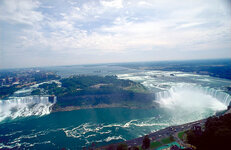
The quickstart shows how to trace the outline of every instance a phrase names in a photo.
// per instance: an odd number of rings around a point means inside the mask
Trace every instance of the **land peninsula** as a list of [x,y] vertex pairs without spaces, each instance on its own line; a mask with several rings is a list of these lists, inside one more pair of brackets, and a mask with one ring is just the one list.
[[58,82],[46,83],[39,85],[37,89],[34,90],[30,93],[33,95],[52,95],[56,96],[57,100],[52,109],[53,112],[62,111],[70,111],[80,109],[96,108],[121,107],[135,108],[154,107],[153,103],[154,95],[151,93],[142,84],[129,80],[120,79],[116,76],[108,76],[78,75],[74,75],[76,76],[71,76],[67,78],[61,78]]

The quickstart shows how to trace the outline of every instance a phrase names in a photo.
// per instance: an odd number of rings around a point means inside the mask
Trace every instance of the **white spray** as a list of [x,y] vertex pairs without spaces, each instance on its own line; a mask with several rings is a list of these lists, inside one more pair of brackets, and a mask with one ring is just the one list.
[[50,113],[51,111],[51,106],[55,104],[53,103],[56,103],[56,99],[55,97],[53,102],[51,102],[49,101],[49,97],[31,96],[27,96],[29,97],[15,97],[11,98],[8,100],[0,100],[0,122],[7,118],[16,119],[14,118],[21,117],[25,117],[34,115],[39,116],[45,115]]
[[164,91],[156,93],[156,102],[158,102],[161,106],[174,109],[178,108],[190,110],[191,109],[200,109],[207,108],[211,109],[215,111],[225,110],[229,104],[231,100],[231,96],[228,94],[221,91],[216,90],[212,88],[206,87],[198,86],[187,84],[183,84],[177,86],[171,87],[168,91]]

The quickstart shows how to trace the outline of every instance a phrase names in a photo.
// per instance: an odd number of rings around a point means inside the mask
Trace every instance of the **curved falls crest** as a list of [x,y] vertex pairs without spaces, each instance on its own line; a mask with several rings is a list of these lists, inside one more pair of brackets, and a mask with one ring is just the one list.
[[225,110],[230,105],[231,97],[230,95],[226,93],[212,88],[199,86],[184,84],[182,85],[174,86],[169,89],[169,90],[156,93],[155,96],[156,102],[160,104],[161,106],[171,108],[169,107],[181,106],[185,108],[203,108],[211,108],[214,110]]

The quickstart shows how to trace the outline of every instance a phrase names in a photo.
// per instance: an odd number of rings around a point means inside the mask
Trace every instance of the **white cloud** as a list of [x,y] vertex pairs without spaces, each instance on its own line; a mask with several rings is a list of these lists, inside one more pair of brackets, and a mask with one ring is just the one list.
[[107,7],[118,8],[123,8],[123,0],[101,0],[100,2],[103,6]]
[[2,20],[13,23],[19,23],[28,24],[32,25],[33,23],[38,22],[43,20],[43,16],[41,12],[36,11],[36,7],[37,9],[39,7],[39,3],[38,1],[26,0],[3,0],[2,2],[1,0],[0,11],[0,20]]
[[140,1],[139,0],[138,5],[148,7],[152,7],[153,6],[152,3],[150,3],[146,1]]
[[186,28],[196,26],[203,24],[203,22],[190,22],[192,23],[187,23],[179,25],[177,28]]
[[[183,1],[165,0],[161,1],[157,0],[145,0],[140,1],[134,0],[129,0],[125,1],[119,0],[108,1],[104,0],[91,0],[80,3],[70,1],[65,5],[53,3],[46,9],[45,1],[19,0],[6,0],[0,2],[0,23],[10,23],[14,25],[12,30],[4,26],[1,30],[10,30],[12,33],[12,37],[3,39],[8,42],[14,39],[11,46],[15,49],[20,49],[25,53],[33,51],[44,53],[49,52],[54,52],[58,54],[66,54],[82,56],[89,55],[97,55],[120,54],[121,57],[134,54],[136,52],[142,53],[142,58],[146,56],[144,52],[156,52],[163,51],[167,54],[171,54],[175,52],[184,52],[207,51],[208,57],[211,50],[217,49],[221,50],[231,48],[230,41],[231,23],[230,21],[231,17],[230,10],[219,0],[214,0],[210,3],[207,1]],[[14,51],[6,46],[3,50]]]
[[[203,29],[191,28],[200,25],[207,21],[199,22],[201,18],[196,17],[206,8],[202,7],[192,8],[191,11],[186,11],[182,13],[183,10],[178,9],[175,11],[171,11],[170,17],[156,20],[156,19],[141,22],[133,21],[129,21],[129,16],[123,17],[117,17],[111,22],[114,24],[106,24],[91,31],[80,29],[75,26],[76,21],[85,22],[88,20],[93,21],[90,16],[96,14],[107,15],[107,10],[98,11],[101,7],[94,3],[90,2],[81,6],[83,7],[73,7],[69,14],[60,14],[63,16],[63,20],[59,21],[53,19],[46,23],[52,28],[53,32],[43,34],[42,31],[38,32],[29,38],[29,42],[24,43],[32,43],[32,39],[34,39],[34,45],[41,45],[46,46],[55,51],[61,51],[65,49],[64,53],[68,51],[75,52],[79,52],[79,50],[96,50],[100,52],[118,52],[122,53],[136,49],[155,50],[155,47],[170,48],[172,49],[181,47],[181,49],[188,51],[190,50],[205,49],[210,46],[205,46],[210,41],[211,37],[209,39],[207,35],[217,37],[211,29]],[[117,7],[115,2],[110,2],[110,8],[112,5]],[[140,4],[145,4],[148,2],[141,1]],[[97,11],[94,14],[92,10]],[[27,33],[34,33],[31,31]],[[178,30],[183,29],[185,30]]]

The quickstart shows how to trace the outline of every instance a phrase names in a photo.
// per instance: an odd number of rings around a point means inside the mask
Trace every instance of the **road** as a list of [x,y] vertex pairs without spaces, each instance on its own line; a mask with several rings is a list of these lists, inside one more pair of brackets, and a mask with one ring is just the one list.
[[[149,138],[156,141],[166,137],[166,138],[172,135],[174,136],[175,135],[179,132],[191,129],[193,126],[198,125],[203,126],[206,121],[206,119],[204,119],[197,121],[188,123],[181,125],[174,126],[168,127],[164,129],[157,131],[153,133],[148,134]],[[138,138],[126,141],[124,142],[129,146],[135,146],[142,145],[143,139],[145,137],[140,137]],[[183,142],[178,143],[180,144]]]
[[[205,123],[207,119],[208,118],[204,119],[188,123],[180,125],[172,126],[168,127],[152,133],[148,134],[148,135],[152,142],[153,140],[158,141],[164,138],[166,138],[172,135],[173,135],[175,139],[180,145],[185,146],[185,143],[178,138],[178,132],[185,131],[190,129],[194,126],[196,125],[203,126]],[[122,142],[121,143],[126,143],[128,146],[129,147],[142,145],[144,137],[139,137],[134,139]],[[109,145],[105,146],[98,149],[106,149],[110,146]],[[225,114],[226,114],[227,113],[231,113],[231,108],[227,110]],[[111,149],[116,149],[116,145],[120,143],[117,143],[117,144],[114,145],[114,148],[111,147]],[[219,114],[221,115],[225,115],[223,114]],[[215,115],[215,116],[219,116],[219,115]]]

